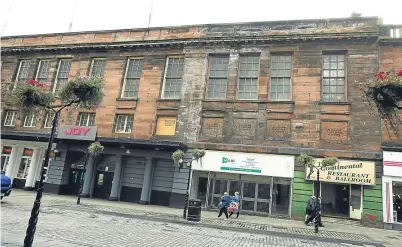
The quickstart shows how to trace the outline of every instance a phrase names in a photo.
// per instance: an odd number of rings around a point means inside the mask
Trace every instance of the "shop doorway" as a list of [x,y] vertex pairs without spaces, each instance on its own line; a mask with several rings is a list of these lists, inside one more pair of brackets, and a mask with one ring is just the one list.
[[78,195],[78,193],[80,186],[82,180],[83,183],[84,178],[84,174],[85,174],[83,169],[75,168],[71,168],[70,178],[69,183],[67,194],[72,195]]
[[95,186],[93,194],[93,197],[98,198],[107,199],[109,198],[112,187],[112,183],[114,174],[114,172],[102,171],[98,171],[96,172],[95,181]]
[[322,208],[322,213],[324,216],[349,217],[350,205],[350,185],[346,184],[341,184],[321,183]]

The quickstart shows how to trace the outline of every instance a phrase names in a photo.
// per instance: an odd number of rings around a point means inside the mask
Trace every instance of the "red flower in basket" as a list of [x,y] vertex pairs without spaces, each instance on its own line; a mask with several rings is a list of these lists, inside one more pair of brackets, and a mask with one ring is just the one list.
[[45,87],[44,86],[44,84],[42,83],[38,83],[37,86],[41,88]]
[[402,69],[400,70],[395,74],[398,76],[402,76]]
[[375,74],[374,77],[380,79],[380,80],[384,80],[388,78],[387,77],[384,72],[379,72]]
[[28,83],[33,86],[38,82],[34,80],[30,80]]

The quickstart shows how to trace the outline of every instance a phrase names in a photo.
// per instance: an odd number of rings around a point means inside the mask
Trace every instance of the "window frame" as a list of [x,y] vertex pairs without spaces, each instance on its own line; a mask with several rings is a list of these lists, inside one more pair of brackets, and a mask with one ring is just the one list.
[[[239,53],[238,66],[238,70],[237,68],[238,74],[237,79],[236,94],[236,98],[237,100],[248,101],[258,100],[259,98],[258,93],[259,95],[259,80],[260,76],[261,58],[261,54],[259,53],[241,53],[240,55]],[[246,57],[254,57],[254,56],[258,57],[258,61],[257,80],[257,93],[256,98],[252,99],[240,99],[239,96],[239,90],[241,78],[240,75],[240,70],[241,62],[240,57],[243,57],[241,56]]]
[[[229,70],[230,58],[230,54],[210,54],[208,58],[208,64],[207,81],[206,86],[205,99],[210,99],[223,100],[227,99],[228,88],[229,82]],[[225,97],[221,98],[209,97],[209,95],[208,93],[210,85],[211,79],[210,75],[211,71],[212,59],[215,58],[226,58],[226,57],[228,58],[228,62],[226,80],[227,80],[225,93]],[[218,78],[214,78],[212,79],[216,79]]]
[[89,76],[87,77],[92,78],[92,74],[94,62],[98,60],[98,61],[101,60],[105,61],[104,67],[105,66],[103,69],[103,73],[101,78],[100,78],[101,80],[104,76],[104,75],[106,68],[106,60],[108,60],[104,57],[95,57],[97,58],[93,58],[92,57],[91,62],[89,73]]
[[[23,125],[22,127],[27,128],[35,128],[36,126],[36,114],[33,112],[31,112],[29,113],[24,116],[24,120]],[[30,124],[31,125],[27,125],[27,118],[31,116],[32,114],[32,118]]]
[[[9,110],[7,111],[5,111],[5,116],[3,122],[4,120],[3,125],[5,127],[15,127],[17,118],[17,111]],[[10,125],[6,125],[6,123],[7,117],[9,113],[13,113],[12,120],[10,121],[11,123]]]
[[[96,113],[92,112],[79,112],[78,117],[78,121],[77,125],[83,127],[95,126]],[[87,116],[86,123],[85,125],[81,125],[81,122],[82,116]],[[90,120],[92,115],[93,115],[93,125],[89,125]]]
[[[70,66],[69,75],[71,71],[72,59],[73,58],[61,58],[60,60],[59,58],[56,74],[54,80],[52,92],[54,94],[56,93],[56,89],[59,77],[58,79],[58,77],[60,68],[62,61],[69,60],[70,62]],[[68,76],[67,82],[68,80],[70,76]]]
[[[126,114],[122,113],[124,114],[116,114],[114,124],[113,131],[114,133],[123,134],[131,134],[133,129],[134,119],[134,115],[130,114]],[[124,129],[128,128],[127,127],[127,119],[128,117],[132,117],[131,130],[132,131],[128,132],[117,131],[118,122],[119,116],[125,116],[125,122]]]
[[165,69],[164,71],[161,95],[161,99],[172,100],[180,100],[180,95],[176,98],[166,98],[165,95],[166,77],[169,66],[169,59],[172,58],[182,58],[183,60],[183,69],[182,80],[182,84],[183,86],[184,76],[185,60],[185,56],[183,55],[170,55],[172,56],[167,56],[165,64]]
[[[271,101],[281,102],[282,101],[292,101],[293,99],[293,54],[291,53],[271,53],[270,56],[270,70],[269,85],[268,89],[269,89],[268,95],[268,99]],[[275,56],[289,56],[290,58],[290,77],[273,77],[272,74],[272,64],[273,59],[271,59]],[[289,90],[289,99],[273,99],[271,98],[272,88],[272,78],[289,78],[290,87]]]
[[142,62],[141,71],[141,75],[139,79],[139,82],[137,96],[135,97],[126,97],[124,96],[125,92],[125,90],[127,79],[127,74],[129,69],[130,61],[131,60],[142,60],[145,58],[143,57],[130,57],[127,59],[126,66],[126,67],[123,79],[123,84],[121,90],[120,98],[129,99],[137,99],[138,97],[140,83],[141,81],[144,64]]
[[[20,74],[23,61],[24,62],[31,62],[31,63],[35,61],[31,59],[21,59],[20,61],[19,59],[18,67],[14,82],[14,88],[16,87],[17,83],[20,83],[18,78]],[[29,78],[29,72],[28,70],[28,74],[27,81]],[[30,64],[30,67],[27,69],[29,70],[31,66]]]
[[48,78],[49,80],[49,76],[48,77],[47,77],[45,82],[39,81],[38,80],[38,76],[41,68],[42,62],[47,61],[45,62],[49,62],[49,67],[47,73],[49,75],[50,68],[51,63],[51,59],[40,59],[38,63],[37,70],[35,76],[35,81],[37,81],[46,85],[47,83]]
[[[52,128],[52,122],[54,118],[55,114],[56,113],[47,113],[45,117],[45,122],[44,120],[43,128],[47,129]],[[49,115],[53,115],[53,119],[49,120]],[[47,125],[48,121],[50,121],[50,125],[51,126],[47,127],[46,123]]]
[[[347,74],[347,52],[345,51],[327,51],[322,53],[321,75],[320,91],[320,101],[326,103],[327,103],[348,102],[348,98],[347,89],[348,85]],[[324,79],[324,61],[325,61],[324,57],[330,55],[344,56],[344,96],[343,100],[339,101],[337,101],[325,100],[323,96],[324,96],[324,83],[323,85]],[[340,77],[335,77],[338,78]]]

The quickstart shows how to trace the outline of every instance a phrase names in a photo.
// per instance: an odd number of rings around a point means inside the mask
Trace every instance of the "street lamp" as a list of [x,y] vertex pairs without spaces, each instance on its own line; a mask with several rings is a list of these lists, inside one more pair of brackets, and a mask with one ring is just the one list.
[[[183,219],[186,219],[187,215],[188,204],[189,196],[189,190],[191,175],[192,161],[195,159],[193,159],[189,162],[187,162],[187,166],[189,170],[188,173],[187,187],[186,191],[186,195],[184,203],[183,212]],[[181,158],[178,163],[182,166],[183,165],[183,161]]]

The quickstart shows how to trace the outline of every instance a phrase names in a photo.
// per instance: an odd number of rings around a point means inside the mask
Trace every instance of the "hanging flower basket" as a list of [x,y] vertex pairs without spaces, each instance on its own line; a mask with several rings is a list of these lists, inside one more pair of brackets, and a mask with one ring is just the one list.
[[368,101],[374,103],[379,113],[382,118],[387,118],[391,115],[394,115],[396,110],[402,110],[402,69],[395,73],[394,69],[386,72],[379,72],[374,75],[374,79],[370,82],[364,85],[363,88],[364,93]]
[[313,166],[315,163],[315,158],[304,153],[301,153],[296,159],[296,163],[300,165],[301,166],[305,167],[306,165],[311,166]]
[[193,149],[192,151],[192,155],[195,160],[197,161],[204,156],[206,152],[205,150]]
[[102,80],[98,78],[78,77],[66,83],[61,89],[59,93],[59,97],[62,102],[71,102],[72,100],[76,102],[76,106],[82,108],[93,109],[101,103],[103,99],[104,94],[103,93],[103,88],[104,84]]
[[329,156],[330,157],[325,157],[321,162],[321,166],[324,167],[333,166],[337,164],[338,162],[338,158]]
[[28,112],[35,112],[43,110],[45,108],[49,108],[55,99],[51,92],[45,92],[43,88],[44,86],[43,84],[38,82],[34,80],[31,80],[26,83],[18,83],[12,91],[8,100],[7,101],[8,104],[20,109],[20,111],[27,113]]
[[[175,166],[180,167],[183,165],[184,153],[182,150],[176,150],[172,155],[172,159],[173,161]],[[181,160],[182,162],[179,161]]]
[[89,154],[90,154],[95,157],[96,157],[102,153],[104,149],[104,146],[98,141],[97,141],[93,143],[88,147],[88,150]]

